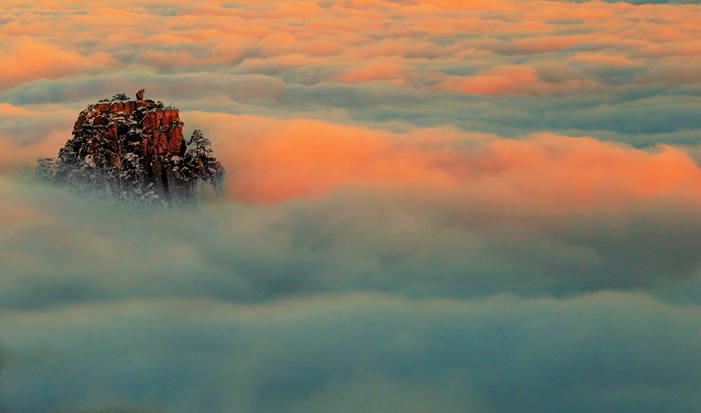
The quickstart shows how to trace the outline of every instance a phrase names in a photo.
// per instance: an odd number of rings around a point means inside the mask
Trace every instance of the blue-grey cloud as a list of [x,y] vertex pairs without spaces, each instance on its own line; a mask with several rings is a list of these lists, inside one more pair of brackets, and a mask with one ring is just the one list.
[[119,301],[85,305],[74,305],[46,312],[1,312],[0,325],[9,366],[0,378],[0,396],[9,412],[96,411],[111,406],[125,406],[133,410],[178,412],[209,411],[369,412],[438,410],[448,412],[531,412],[535,411],[618,412],[622,406],[640,412],[699,412],[699,349],[697,335],[701,320],[698,306],[672,307],[641,295],[603,294],[568,300],[525,300],[509,296],[459,302],[446,300],[413,301],[394,296],[351,294],[274,302],[267,305],[232,305],[205,299],[197,300],[164,299]]
[[[21,185],[5,180],[2,190],[5,210],[10,217],[17,214],[24,219],[9,219],[3,223],[3,261],[7,263],[0,278],[0,308],[29,309],[106,300],[170,296],[185,297],[210,297],[229,302],[260,302],[281,297],[361,290],[404,294],[415,297],[441,297],[468,298],[508,292],[524,296],[568,296],[603,290],[644,290],[673,301],[694,301],[693,292],[698,290],[701,255],[694,246],[701,233],[701,217],[694,210],[653,203],[625,214],[598,212],[578,214],[540,222],[533,214],[503,219],[517,210],[492,211],[488,205],[465,208],[458,201],[414,201],[399,194],[380,196],[374,192],[342,191],[319,199],[264,206],[227,203],[209,205],[189,211],[146,211],[98,200],[86,201],[46,187]],[[397,201],[406,206],[397,211]]]

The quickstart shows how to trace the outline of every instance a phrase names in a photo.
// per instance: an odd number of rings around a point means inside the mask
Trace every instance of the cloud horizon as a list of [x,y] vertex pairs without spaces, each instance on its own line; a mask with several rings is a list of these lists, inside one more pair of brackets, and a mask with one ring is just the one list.
[[[266,2],[254,0],[123,0],[118,3],[54,0],[5,0],[0,11],[0,413],[64,412],[79,413],[306,412],[467,412],[471,413],[592,412],[700,412],[701,249],[701,4],[697,1],[611,1],[305,0]],[[227,171],[223,194],[184,208],[153,208],[82,195],[29,180],[22,172],[43,157],[54,157],[69,138],[78,113],[88,105],[120,92],[130,95],[144,87],[149,98],[179,107],[185,135],[202,128]]]

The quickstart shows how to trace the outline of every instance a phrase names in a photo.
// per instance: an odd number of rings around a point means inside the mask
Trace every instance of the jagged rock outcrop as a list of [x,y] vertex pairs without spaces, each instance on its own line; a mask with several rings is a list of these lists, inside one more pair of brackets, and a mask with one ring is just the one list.
[[180,120],[178,109],[144,98],[144,89],[136,93],[136,100],[129,100],[123,93],[89,106],[79,114],[73,130],[73,136],[60,151],[56,159],[40,159],[38,171],[41,179],[81,190],[107,192],[119,198],[161,202],[170,202],[190,199],[198,188],[209,185],[217,189],[224,173],[222,165],[212,155],[211,144],[198,129],[194,131],[187,143],[183,137],[183,124]]

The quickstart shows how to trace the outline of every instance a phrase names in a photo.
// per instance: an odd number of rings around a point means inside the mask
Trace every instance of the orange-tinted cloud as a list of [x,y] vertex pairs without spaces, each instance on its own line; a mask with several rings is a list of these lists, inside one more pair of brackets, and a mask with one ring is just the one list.
[[[22,9],[24,1],[8,0],[8,10],[23,11],[2,16],[11,22],[0,26],[0,35],[8,46],[0,51],[0,89],[37,79],[77,75],[111,66],[118,80],[122,70],[148,73],[153,80],[163,73],[187,73],[190,79],[216,78],[215,85],[193,82],[178,89],[185,100],[194,95],[206,105],[212,89],[233,99],[216,102],[241,106],[221,109],[292,117],[305,116],[335,119],[373,99],[388,107],[388,116],[402,110],[401,96],[416,96],[414,110],[430,114],[434,98],[445,107],[446,91],[482,95],[468,98],[486,99],[514,94],[556,95],[607,91],[605,87],[659,84],[677,86],[699,85],[699,61],[693,57],[701,34],[696,16],[700,6],[610,4],[592,1],[576,5],[566,2],[498,0],[492,2],[443,0],[411,1],[376,0],[320,2],[308,0],[279,2],[206,0],[193,5],[183,0],[154,4],[128,0],[112,5],[47,1]],[[237,136],[224,143],[234,196],[251,201],[269,201],[320,194],[339,187],[364,183],[448,188],[460,192],[484,180],[484,190],[471,192],[521,200],[517,187],[562,200],[609,199],[617,190],[624,196],[658,196],[666,186],[687,193],[696,193],[685,177],[695,176],[695,165],[679,150],[667,148],[656,154],[585,139],[540,135],[523,140],[492,140],[473,145],[486,156],[425,140],[426,135],[448,133],[457,140],[469,140],[467,135],[448,128],[416,129],[404,135],[358,126],[347,126],[309,119],[284,120],[243,116],[223,118],[213,136]],[[262,75],[275,81],[273,91],[254,85],[232,91],[228,75]],[[580,175],[580,163],[599,158],[619,160],[595,166],[602,174]],[[24,160],[33,151],[6,139],[2,143]],[[332,110],[327,110],[336,90],[349,91]],[[10,116],[30,116],[17,107],[0,106]],[[391,95],[398,87],[419,89],[416,95]],[[450,123],[460,118],[457,113],[424,124]],[[254,106],[259,98],[278,104],[275,108]],[[503,166],[482,174],[474,165]],[[31,29],[52,28],[31,37]],[[372,89],[377,81],[394,83]],[[299,115],[308,103],[312,112]],[[576,152],[588,153],[588,158],[575,156]],[[304,89],[324,82],[317,90]],[[364,119],[356,113],[345,118]],[[551,176],[569,178],[561,183]],[[525,160],[540,159],[534,166]],[[244,78],[247,86],[255,77]],[[571,122],[573,130],[582,124]]]
[[0,173],[4,173],[16,171],[25,166],[33,165],[39,157],[55,157],[59,149],[71,135],[66,131],[53,131],[50,135],[43,140],[39,142],[26,145],[19,144],[13,137],[0,135]]
[[8,103],[0,103],[0,116],[31,116],[36,115],[36,112],[27,109],[22,107],[13,105]]
[[70,74],[80,73],[84,71],[113,64],[112,58],[107,53],[97,53],[87,56],[68,50],[64,50],[51,44],[26,39],[0,52],[0,89],[11,87],[20,83],[42,78],[56,78]]
[[517,93],[531,90],[538,87],[541,82],[534,68],[527,66],[515,66],[500,67],[483,72],[473,76],[454,77],[444,81],[436,87],[437,90],[444,91],[458,91],[467,93],[480,94],[494,96],[512,93]]
[[[390,81],[401,87],[422,89],[427,93],[450,90],[494,96],[511,93],[558,94],[611,84],[604,79],[596,84],[587,73],[575,74],[567,83],[555,85],[544,82],[537,70],[553,60],[571,64],[627,66],[632,61],[650,76],[625,79],[646,85],[676,68],[656,73],[659,57],[684,57],[688,61],[698,54],[701,31],[698,18],[701,6],[662,4],[638,6],[627,3],[583,2],[575,5],[562,1],[520,1],[516,0],[472,1],[438,0],[412,1],[369,0],[324,2],[305,0],[277,2],[204,0],[195,5],[183,0],[159,3],[125,0],[114,4],[43,1],[29,7],[21,0],[8,0],[0,31],[0,44],[15,45],[0,52],[0,88],[40,78],[53,78],[81,73],[107,65],[117,70],[131,68],[172,72],[227,71],[241,63],[257,63],[245,67],[266,74],[275,60],[299,60],[310,73],[328,74],[304,79],[305,84],[330,80],[347,83]],[[659,83],[676,84],[669,75]],[[480,69],[475,76],[460,75]],[[683,84],[701,82],[697,77]],[[110,56],[120,57],[117,63]]]
[[[8,103],[0,103],[0,123],[3,127],[0,131],[0,173],[13,172],[26,165],[34,164],[38,157],[55,157],[59,149],[71,135],[70,131],[71,119],[76,114],[69,110],[61,109],[54,106],[50,106],[35,110],[20,106],[16,106]],[[16,136],[7,130],[13,130],[22,136]]]
[[[270,202],[303,196],[315,196],[345,185],[374,183],[397,184],[425,183],[435,184],[452,182],[454,177],[441,168],[435,168],[429,164],[444,156],[439,153],[434,154],[435,159],[409,142],[403,148],[396,135],[386,132],[307,119],[279,120],[254,116],[237,116],[194,113],[194,118],[213,127],[212,135],[217,137],[217,151],[230,172],[230,189],[235,197],[255,202]],[[223,134],[229,135],[231,139],[224,138]]]
[[470,134],[450,129],[420,129],[404,134],[304,119],[281,120],[247,115],[239,116],[196,112],[189,115],[199,123],[208,125],[215,140],[215,148],[229,169],[229,188],[233,197],[252,202],[275,202],[292,198],[316,196],[341,188],[372,186],[411,190],[418,193],[425,191],[500,205],[530,205],[550,209],[614,205],[643,199],[668,198],[701,201],[701,170],[686,152],[665,145],[652,152],[589,138],[573,138],[544,133],[530,136],[522,140],[475,138]]
[[344,71],[335,78],[336,81],[344,83],[351,83],[375,81],[386,81],[401,80],[404,75],[404,71],[403,67],[390,61],[377,61],[348,69]]

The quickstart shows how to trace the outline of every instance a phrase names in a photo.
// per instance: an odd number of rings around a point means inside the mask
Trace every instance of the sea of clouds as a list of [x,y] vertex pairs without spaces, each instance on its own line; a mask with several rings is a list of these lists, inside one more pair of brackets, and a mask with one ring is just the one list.
[[[295,412],[465,412],[469,413],[596,412],[701,412],[701,223],[701,7],[695,2],[604,2],[415,0],[240,1],[37,1],[5,0],[0,7],[0,413]],[[227,170],[224,195],[189,208],[148,208],[97,198],[85,198],[29,181],[22,171],[38,157],[54,156],[69,136],[78,112],[98,99],[143,88],[149,97],[179,106],[186,130],[203,129]]]

